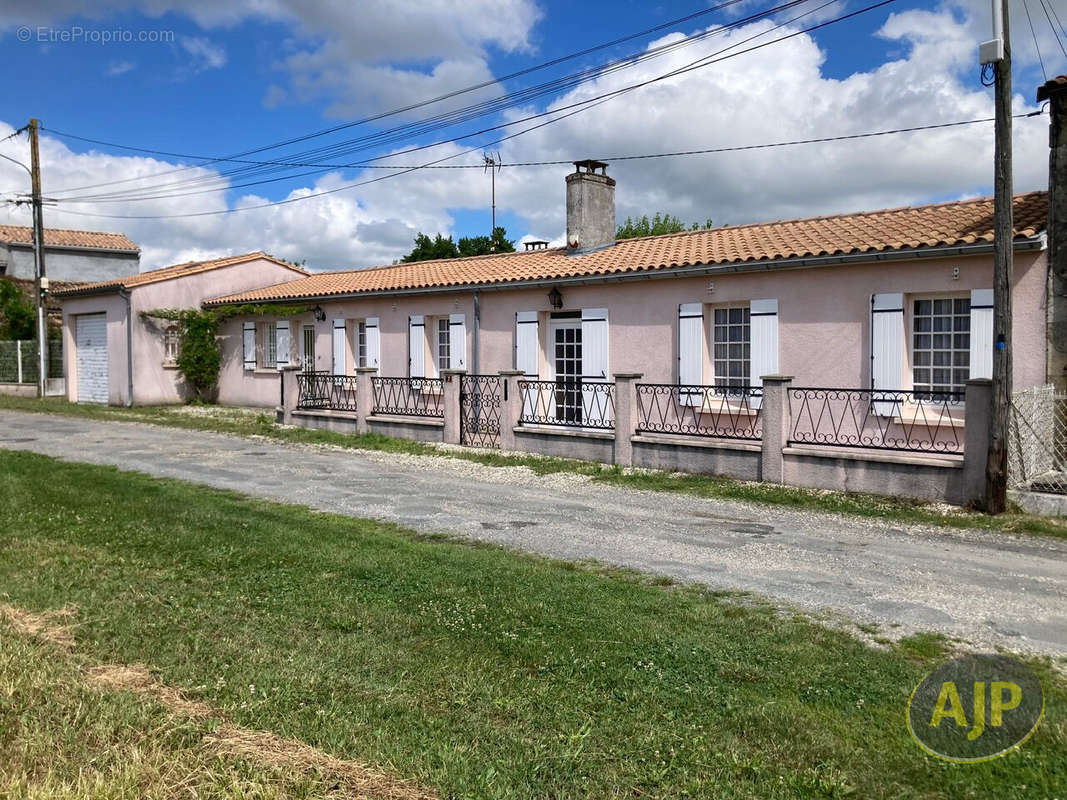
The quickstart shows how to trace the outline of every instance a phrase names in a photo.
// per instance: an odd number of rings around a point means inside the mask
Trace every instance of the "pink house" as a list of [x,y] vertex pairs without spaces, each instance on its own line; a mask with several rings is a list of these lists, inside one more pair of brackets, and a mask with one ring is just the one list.
[[64,355],[67,395],[70,401],[108,403],[116,405],[179,403],[186,399],[176,365],[178,334],[176,325],[142,316],[142,312],[160,309],[198,308],[208,298],[307,276],[305,270],[260,252],[176,265],[100,282],[81,284],[55,292],[54,297],[62,303]]
[[[992,201],[988,198],[924,206],[723,228],[614,242],[614,181],[583,162],[568,179],[568,247],[316,274],[211,300],[209,306],[234,303],[305,304],[310,311],[290,319],[234,319],[223,331],[224,364],[219,399],[233,404],[274,405],[279,395],[279,366],[299,364],[303,370],[353,376],[357,367],[374,367],[382,377],[437,378],[448,368],[484,375],[515,369],[532,379],[609,381],[615,373],[640,374],[648,383],[759,387],[763,375],[786,373],[802,386],[962,393],[969,379],[990,377],[992,356]],[[1046,383],[1046,192],[1036,192],[1015,198],[1014,381],[1018,389]],[[589,220],[590,208],[604,219]]]

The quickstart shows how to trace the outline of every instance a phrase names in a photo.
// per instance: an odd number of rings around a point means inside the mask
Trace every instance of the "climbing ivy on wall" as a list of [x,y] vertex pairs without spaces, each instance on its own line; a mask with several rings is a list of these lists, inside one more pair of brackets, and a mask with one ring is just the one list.
[[176,361],[177,369],[191,391],[195,401],[211,403],[214,399],[221,367],[221,354],[218,330],[220,324],[233,317],[269,315],[283,317],[305,313],[309,309],[301,306],[240,305],[208,309],[159,309],[141,312],[142,317],[174,322],[179,327],[179,351]]

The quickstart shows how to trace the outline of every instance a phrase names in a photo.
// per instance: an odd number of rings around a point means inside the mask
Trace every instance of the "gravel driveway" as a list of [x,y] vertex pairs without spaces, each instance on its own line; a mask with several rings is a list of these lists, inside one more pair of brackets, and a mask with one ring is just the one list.
[[131,423],[0,411],[0,448],[29,450],[54,456],[191,481],[327,511],[394,522],[424,532],[446,532],[520,548],[568,560],[593,559],[721,588],[749,590],[791,607],[877,625],[890,637],[930,629],[962,638],[978,649],[1000,646],[1019,651],[1067,655],[1067,541],[970,531],[893,527],[884,523],[733,502],[607,487],[568,473],[539,477],[524,468],[493,468],[451,458],[398,455],[289,444]]

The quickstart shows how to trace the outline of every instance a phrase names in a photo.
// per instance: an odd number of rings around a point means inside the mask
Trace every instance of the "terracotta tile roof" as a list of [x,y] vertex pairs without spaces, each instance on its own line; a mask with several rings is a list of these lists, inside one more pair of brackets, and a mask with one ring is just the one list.
[[64,297],[103,293],[125,289],[130,289],[145,285],[201,273],[259,259],[264,259],[285,267],[303,276],[309,275],[306,270],[257,250],[256,252],[210,260],[187,262],[105,281],[79,284],[71,288],[53,292],[53,296]]
[[[229,303],[307,299],[359,293],[487,285],[529,280],[545,280],[663,270],[692,265],[731,265],[806,257],[841,256],[992,242],[993,199],[984,198],[941,204],[730,227],[617,241],[615,245],[581,255],[568,255],[564,248],[525,251],[516,253],[425,261],[357,270],[317,273],[302,279],[208,301],[208,305]],[[1046,228],[1047,192],[1035,192],[1015,197],[1016,239],[1030,239]]]
[[[46,228],[44,232],[45,246],[87,248],[139,252],[139,247],[124,234],[118,233]],[[33,231],[29,226],[0,225],[0,242],[33,245]]]

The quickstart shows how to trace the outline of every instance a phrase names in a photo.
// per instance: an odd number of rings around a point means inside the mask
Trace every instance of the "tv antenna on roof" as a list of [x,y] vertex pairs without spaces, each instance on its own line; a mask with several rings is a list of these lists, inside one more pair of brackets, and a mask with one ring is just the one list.
[[491,176],[491,223],[490,246],[490,252],[495,252],[495,244],[496,246],[495,233],[496,228],[495,221],[495,175],[502,165],[499,152],[494,155],[483,155],[484,168],[482,172],[489,171]]

